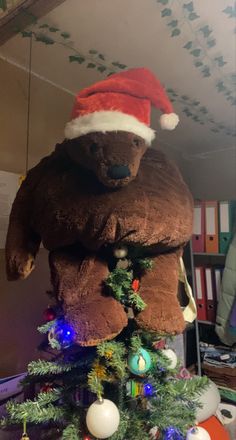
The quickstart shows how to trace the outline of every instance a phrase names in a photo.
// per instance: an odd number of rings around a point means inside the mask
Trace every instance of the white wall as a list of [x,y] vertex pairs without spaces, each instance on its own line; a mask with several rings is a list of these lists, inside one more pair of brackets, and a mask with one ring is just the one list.
[[211,155],[207,158],[201,159],[196,159],[192,161],[185,161],[184,166],[184,174],[186,175],[189,186],[195,198],[206,200],[231,200],[236,199],[236,147],[235,150],[227,150],[217,153]]

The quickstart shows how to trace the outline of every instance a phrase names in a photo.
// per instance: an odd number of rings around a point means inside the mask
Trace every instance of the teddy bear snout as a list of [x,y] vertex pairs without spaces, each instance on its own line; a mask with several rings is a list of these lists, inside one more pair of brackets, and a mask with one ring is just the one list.
[[107,173],[108,177],[112,178],[110,179],[115,179],[117,180],[126,178],[130,176],[130,170],[128,166],[126,165],[114,165],[110,167],[109,166]]

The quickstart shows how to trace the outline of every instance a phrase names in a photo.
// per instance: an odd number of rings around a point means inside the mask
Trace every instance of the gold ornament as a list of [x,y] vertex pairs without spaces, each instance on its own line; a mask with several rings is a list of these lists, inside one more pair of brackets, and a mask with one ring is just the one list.
[[93,365],[93,370],[94,370],[97,377],[101,380],[106,380],[107,378],[107,373],[106,368],[102,365],[100,364],[98,360],[95,360],[94,364]]
[[27,434],[28,433],[24,433],[21,438],[21,440],[30,440],[30,439]]
[[106,350],[104,354],[107,359],[111,359],[114,353],[114,351],[110,349],[108,350]]

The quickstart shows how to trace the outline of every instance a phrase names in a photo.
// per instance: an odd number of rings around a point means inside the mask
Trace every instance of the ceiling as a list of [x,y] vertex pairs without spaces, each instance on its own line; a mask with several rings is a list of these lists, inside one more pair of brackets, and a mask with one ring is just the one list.
[[166,145],[180,152],[187,158],[202,157],[225,150],[236,150],[236,122],[236,76],[235,71],[236,57],[235,42],[236,22],[236,3],[231,0],[214,1],[210,0],[78,0],[67,0],[41,19],[33,18],[34,23],[26,29],[20,31],[6,43],[0,47],[0,57],[14,63],[24,69],[29,69],[29,44],[32,36],[32,73],[73,95],[83,87],[103,78],[109,73],[132,67],[144,66],[150,68],[165,86],[181,121],[175,132],[165,132],[160,129],[158,123],[159,115],[157,111],[153,111],[152,125],[157,131],[157,137],[162,145]]

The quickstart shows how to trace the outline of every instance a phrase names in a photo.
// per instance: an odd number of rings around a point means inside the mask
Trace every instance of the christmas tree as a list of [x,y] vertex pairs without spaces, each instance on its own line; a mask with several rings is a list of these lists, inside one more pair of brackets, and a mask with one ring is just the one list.
[[[139,294],[139,277],[143,271],[152,270],[151,260],[145,259],[126,259],[125,252],[118,255],[116,264],[105,283],[108,291],[123,304],[130,318],[128,325],[119,336],[110,341],[105,341],[94,347],[81,347],[74,344],[73,327],[64,318],[61,306],[55,299],[45,313],[46,322],[38,330],[47,336],[47,343],[50,353],[49,359],[41,359],[31,362],[28,366],[28,375],[24,381],[25,385],[29,384],[40,385],[40,390],[34,399],[19,404],[9,400],[7,406],[8,416],[2,420],[2,425],[23,423],[23,439],[28,439],[26,423],[33,424],[40,424],[47,427],[48,434],[47,438],[59,438],[63,440],[91,440],[108,438],[112,440],[182,440],[195,437],[193,430],[188,438],[188,430],[196,423],[196,411],[199,405],[197,397],[207,385],[207,378],[191,377],[187,370],[182,367],[174,351],[167,347],[170,335],[149,333],[139,329],[132,318],[134,313],[146,307]],[[42,346],[46,346],[44,340]]]

